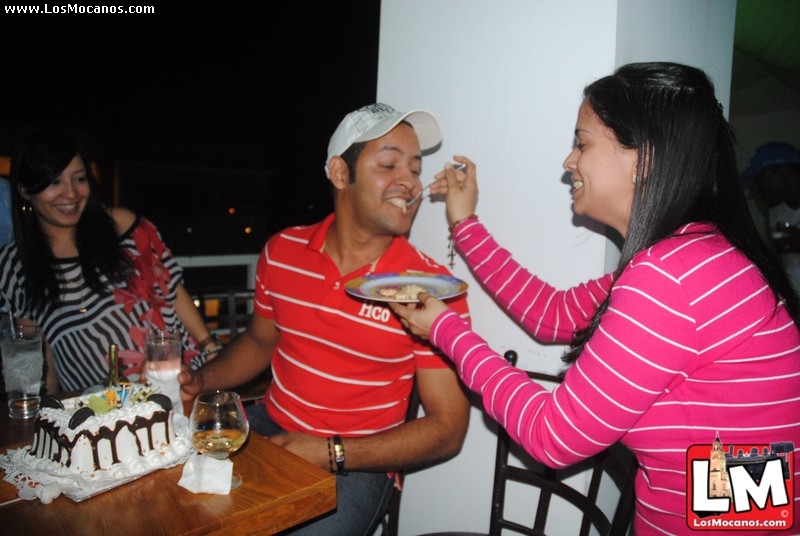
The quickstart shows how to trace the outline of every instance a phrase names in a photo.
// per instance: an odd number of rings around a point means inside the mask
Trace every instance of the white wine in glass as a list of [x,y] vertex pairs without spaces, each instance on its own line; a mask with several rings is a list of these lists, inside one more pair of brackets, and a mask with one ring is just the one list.
[[[240,448],[246,441],[249,431],[249,425],[240,399],[237,393],[226,391],[216,391],[201,394],[195,399],[189,422],[190,431],[193,446],[201,453],[216,459],[225,459]],[[241,476],[234,472],[232,476],[231,489],[237,488],[242,482]]]

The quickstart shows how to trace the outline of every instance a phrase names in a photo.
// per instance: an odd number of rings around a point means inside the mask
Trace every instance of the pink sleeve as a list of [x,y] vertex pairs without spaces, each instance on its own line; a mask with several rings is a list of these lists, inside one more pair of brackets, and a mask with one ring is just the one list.
[[449,311],[439,316],[432,326],[430,339],[454,361],[459,374],[468,387],[481,395],[486,411],[507,430],[511,438],[537,459],[553,467],[564,467],[591,456],[617,441],[630,430],[663,392],[684,380],[696,364],[696,325],[686,312],[689,306],[677,280],[662,271],[639,268],[626,270],[615,285],[611,303],[592,339],[576,362],[568,369],[563,382],[550,393],[519,370],[510,366],[459,318]]
[[[420,369],[439,368],[445,368],[450,367],[449,361],[444,354],[429,341],[414,337],[414,351],[416,363],[416,367]],[[469,324],[471,321],[466,294],[448,301],[448,305],[455,314]]]
[[599,279],[582,284],[565,291],[559,291],[533,275],[518,264],[507,250],[501,248],[478,220],[472,218],[456,228],[454,235],[457,247],[477,277],[515,319],[536,339],[545,342],[569,342],[576,331],[587,326],[596,309],[605,298],[611,286],[613,275],[609,274]]

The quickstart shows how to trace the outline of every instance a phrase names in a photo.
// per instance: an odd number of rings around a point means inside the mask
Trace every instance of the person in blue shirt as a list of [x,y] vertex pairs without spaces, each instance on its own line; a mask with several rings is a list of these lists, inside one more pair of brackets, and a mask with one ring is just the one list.
[[9,242],[13,237],[13,225],[11,207],[11,197],[10,184],[7,178],[0,176],[0,247]]

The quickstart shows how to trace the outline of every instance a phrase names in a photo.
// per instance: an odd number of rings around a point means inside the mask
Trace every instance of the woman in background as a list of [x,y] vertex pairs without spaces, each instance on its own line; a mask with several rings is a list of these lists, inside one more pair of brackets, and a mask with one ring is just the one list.
[[111,344],[118,345],[120,362],[133,379],[142,372],[145,331],[151,327],[166,328],[180,331],[183,343],[184,361],[197,368],[219,345],[210,333],[182,284],[182,271],[152,223],[126,209],[105,207],[99,195],[99,188],[81,148],[68,133],[58,130],[43,129],[32,133],[19,143],[11,162],[11,182],[15,239],[0,250],[0,306],[15,317],[33,320],[41,327],[46,343],[47,372],[46,389],[48,393],[83,389],[106,381],[108,377],[108,351]]
[[[482,395],[486,410],[535,458],[558,469],[592,456],[620,440],[636,455],[640,468],[636,481],[635,534],[687,534],[686,449],[695,444],[712,444],[717,433],[726,446],[790,441],[800,448],[800,318],[797,298],[778,260],[762,242],[750,218],[736,168],[734,138],[706,74],[695,68],[668,63],[630,64],[586,87],[577,120],[576,144],[563,165],[572,175],[574,210],[616,229],[626,240],[615,273],[561,292],[527,272],[499,245],[474,215],[478,195],[475,164],[458,156],[455,160],[468,164],[466,173],[445,169],[446,182],[430,190],[447,194],[447,212],[456,245],[477,278],[507,311],[539,340],[572,343],[564,359],[574,363],[552,393],[509,365],[443,303],[425,294],[416,306],[391,305],[413,333],[427,337],[453,360],[465,384]],[[800,493],[800,475],[794,474],[794,497]]]

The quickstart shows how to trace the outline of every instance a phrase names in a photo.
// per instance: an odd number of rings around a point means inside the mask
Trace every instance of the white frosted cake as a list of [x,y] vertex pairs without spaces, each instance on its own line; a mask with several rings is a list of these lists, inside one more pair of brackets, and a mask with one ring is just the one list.
[[172,420],[172,405],[168,397],[158,393],[148,394],[146,389],[135,386],[118,386],[101,393],[69,399],[59,402],[52,398],[43,400],[41,408],[35,422],[35,435],[30,451],[31,456],[56,463],[74,473],[89,474],[135,463],[140,459],[151,457],[167,450],[176,438]]

